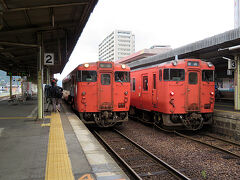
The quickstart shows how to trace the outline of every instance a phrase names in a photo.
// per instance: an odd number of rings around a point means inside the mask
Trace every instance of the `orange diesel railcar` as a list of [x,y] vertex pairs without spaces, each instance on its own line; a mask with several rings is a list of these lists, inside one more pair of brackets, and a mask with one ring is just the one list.
[[148,67],[131,71],[131,102],[130,115],[141,115],[141,119],[149,121],[154,121],[155,123],[159,123],[164,126],[187,127],[187,129],[196,130],[201,128],[205,124],[212,124],[212,117],[215,99],[214,94],[214,67],[212,63],[202,61],[198,59],[185,59],[181,60],[176,60],[168,62],[152,67]]
[[128,120],[128,113],[130,105],[130,68],[123,64],[117,64],[113,62],[106,62],[101,61],[93,63],[88,63],[80,65],[67,76],[63,81],[64,95],[68,95],[67,100],[71,103],[73,108],[78,112],[81,120],[86,124],[96,124],[100,127],[109,127]]

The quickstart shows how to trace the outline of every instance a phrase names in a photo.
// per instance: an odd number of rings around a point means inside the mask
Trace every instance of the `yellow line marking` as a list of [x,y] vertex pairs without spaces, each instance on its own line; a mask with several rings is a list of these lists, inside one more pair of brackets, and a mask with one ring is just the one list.
[[36,119],[38,117],[0,117],[0,119]]
[[215,108],[216,106],[229,107],[234,107],[234,105],[225,105],[215,104]]
[[74,177],[72,171],[71,163],[68,154],[68,152],[65,139],[60,116],[58,112],[57,113],[53,113],[51,114],[50,127],[48,150],[46,166],[45,180],[57,180],[61,179],[66,180],[74,180]]
[[214,109],[214,111],[219,111],[222,112],[220,111],[225,112],[236,114],[240,114],[240,112],[231,111],[223,110]]
[[41,124],[41,127],[50,127],[50,123],[45,123],[47,124]]

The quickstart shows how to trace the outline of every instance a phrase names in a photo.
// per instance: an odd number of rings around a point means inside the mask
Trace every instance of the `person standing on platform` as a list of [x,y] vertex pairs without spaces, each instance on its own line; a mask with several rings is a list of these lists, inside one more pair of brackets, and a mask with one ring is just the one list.
[[63,93],[62,94],[63,90],[61,87],[60,87],[56,85],[57,81],[56,79],[52,79],[51,82],[51,86],[47,88],[49,89],[46,91],[49,91],[48,99],[47,103],[48,102],[46,111],[47,113],[50,106],[51,104],[52,106],[52,111],[55,112],[56,112],[57,109],[60,113],[61,100]]
[[45,85],[44,92],[45,99],[46,103],[47,103],[45,112],[48,112],[49,111],[49,107],[52,105],[51,92],[50,91],[52,86],[50,85]]

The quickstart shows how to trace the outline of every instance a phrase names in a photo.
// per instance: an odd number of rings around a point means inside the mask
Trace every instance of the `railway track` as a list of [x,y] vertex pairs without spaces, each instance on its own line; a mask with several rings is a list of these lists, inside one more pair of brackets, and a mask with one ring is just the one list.
[[103,143],[118,159],[124,166],[128,171],[134,179],[189,179],[189,178],[153,154],[145,149],[141,146],[127,137],[123,134],[117,130],[112,131],[107,131],[93,132]]
[[217,137],[211,135],[205,134],[195,135],[192,137],[176,131],[174,131],[174,133],[180,136],[200,143],[208,146],[226,153],[236,157],[240,158],[240,144],[230,141]]
[[[177,135],[191,140],[208,146],[226,153],[238,158],[240,158],[240,144],[235,142],[231,141],[218,137],[208,134],[203,134],[196,136],[193,137],[179,132],[175,130],[168,130],[160,127],[154,123],[148,122],[146,123],[151,124],[152,124],[159,129],[165,132],[169,133],[173,133]],[[146,122],[138,118],[138,120],[139,120],[144,123]]]
[[184,134],[174,130],[167,130],[160,127],[154,124],[157,128],[163,131],[170,133],[174,133],[179,136],[189,139],[194,141],[208,146],[226,153],[236,157],[240,158],[240,144],[235,142],[231,141],[218,137],[208,134],[202,134],[191,136]]

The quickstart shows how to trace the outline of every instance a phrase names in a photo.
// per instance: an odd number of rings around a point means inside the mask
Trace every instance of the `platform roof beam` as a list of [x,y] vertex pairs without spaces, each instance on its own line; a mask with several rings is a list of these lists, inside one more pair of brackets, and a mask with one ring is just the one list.
[[[77,41],[90,15],[98,1],[98,0],[54,0],[49,1],[47,0],[36,0],[32,1],[26,0],[17,0],[10,1],[4,0],[0,0],[0,54],[3,58],[4,56],[8,57],[10,55],[15,58],[30,54],[35,54],[34,58],[29,57],[22,62],[21,66],[19,65],[17,60],[13,62],[14,67],[18,67],[19,71],[25,71],[29,64],[36,63],[35,67],[37,68],[37,63],[38,51],[36,34],[41,33],[45,34],[43,40],[46,51],[54,53],[56,58],[56,65],[49,67],[49,72],[53,73],[60,73],[63,69],[68,60]],[[0,68],[5,71],[11,71],[8,65],[2,65]],[[31,76],[36,79],[36,73],[37,69],[34,70],[36,71],[30,70]]]

